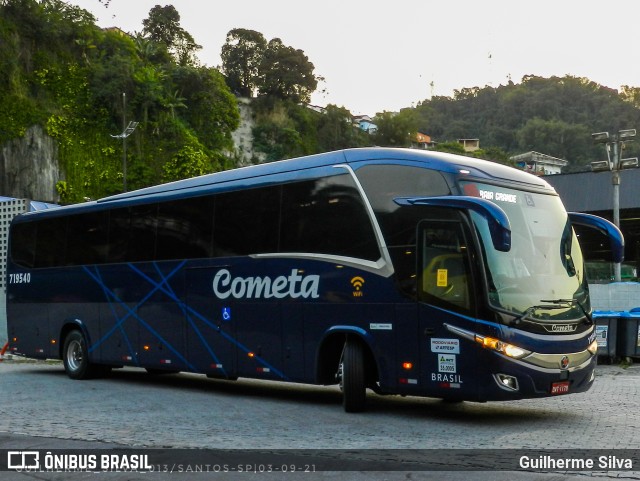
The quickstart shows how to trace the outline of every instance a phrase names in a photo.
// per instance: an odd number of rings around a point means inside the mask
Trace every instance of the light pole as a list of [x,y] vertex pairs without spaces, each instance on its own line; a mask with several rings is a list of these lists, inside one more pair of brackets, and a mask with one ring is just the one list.
[[[592,133],[593,142],[606,144],[606,148],[608,159],[605,161],[599,161],[591,162],[592,171],[601,171],[608,170],[612,172],[613,202],[613,220],[615,225],[620,228],[619,198],[620,178],[620,170],[638,166],[638,158],[634,158],[620,159],[621,152],[624,148],[624,143],[632,141],[636,135],[636,129],[625,129],[611,135],[607,132]],[[614,263],[614,282],[621,282],[621,263]]]
[[129,135],[134,131],[139,123],[139,122],[130,121],[128,125],[126,123],[126,95],[123,91],[122,95],[123,105],[123,132],[117,135],[111,135],[111,137],[116,138],[121,138],[123,142],[123,192],[127,192],[127,161],[126,140]]

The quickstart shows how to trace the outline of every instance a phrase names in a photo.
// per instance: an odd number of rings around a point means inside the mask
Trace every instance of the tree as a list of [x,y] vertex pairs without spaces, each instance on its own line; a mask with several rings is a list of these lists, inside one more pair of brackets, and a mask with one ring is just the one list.
[[256,109],[256,122],[252,131],[255,149],[266,155],[266,160],[271,161],[300,156],[317,152],[315,145],[309,145],[309,132],[315,133],[316,126],[311,119],[313,112],[306,108],[288,100],[286,101],[276,98],[261,97],[254,102]]
[[190,135],[186,135],[182,142],[183,144],[181,149],[177,151],[163,167],[163,181],[173,181],[203,175],[212,172],[216,170],[211,161],[205,152],[205,148],[199,143],[197,139]]
[[348,109],[329,104],[326,108],[325,112],[319,116],[317,134],[319,147],[321,151],[329,151],[361,146],[370,145],[370,138],[366,133],[353,125],[352,116]]
[[157,5],[150,10],[148,18],[143,20],[143,34],[155,42],[163,46],[175,57],[177,62],[181,65],[196,65],[195,52],[202,47],[197,44],[192,36],[180,26],[180,16],[176,9],[171,4],[164,7]]
[[136,87],[134,96],[135,104],[140,106],[142,110],[142,121],[146,124],[149,120],[149,112],[153,107],[161,105],[165,91],[164,82],[167,74],[160,68],[154,65],[146,65],[135,71],[133,76]]
[[509,155],[505,151],[498,147],[488,147],[472,152],[472,156],[478,158],[488,160],[507,165],[514,165],[514,162],[510,160]]
[[377,114],[374,119],[377,129],[374,138],[376,145],[394,147],[406,147],[411,144],[411,140],[417,132],[418,121],[418,117],[414,109],[403,109],[400,113],[388,112],[387,111]]
[[195,52],[203,47],[197,44],[192,36],[184,30],[182,35],[178,37],[174,43],[172,50],[176,57],[178,64],[182,66],[196,66],[198,62]]
[[237,28],[227,32],[226,42],[222,47],[221,55],[223,71],[227,78],[227,82],[232,90],[243,96],[252,97],[257,92],[259,80],[259,70],[267,45],[266,40],[262,34],[253,30]]
[[233,142],[231,136],[232,132],[238,128],[240,120],[238,107],[236,99],[225,82],[221,73],[216,69],[204,67],[183,67],[176,70],[172,81],[184,96],[184,108],[180,114],[197,135],[200,140],[209,150],[232,150]]
[[174,120],[176,119],[175,111],[179,108],[182,109],[186,108],[186,104],[184,102],[186,99],[180,95],[179,91],[177,89],[172,93],[168,93],[162,101],[163,106],[169,109],[171,115],[171,119]]
[[586,126],[579,124],[572,124],[558,120],[545,120],[538,118],[534,118],[527,121],[517,134],[519,145],[522,151],[534,150],[542,153],[551,152],[553,156],[565,159],[570,159],[575,163],[583,163],[588,160],[590,143],[584,143],[590,139],[590,131]]
[[279,38],[274,38],[268,44],[259,67],[260,79],[259,89],[261,95],[270,95],[282,99],[289,99],[295,102],[309,102],[311,93],[315,91],[318,81],[314,74],[314,66],[302,50],[284,45]]
[[454,154],[463,155],[467,154],[462,144],[456,141],[449,141],[445,142],[437,143],[433,150],[440,152],[450,153]]
[[176,9],[171,4],[164,7],[157,5],[150,10],[148,18],[143,20],[143,33],[154,41],[164,45],[168,48],[173,45],[175,41],[181,34],[183,30],[180,26],[180,16]]
[[623,85],[621,89],[620,97],[624,100],[630,103],[636,107],[636,108],[640,108],[640,87],[634,87]]

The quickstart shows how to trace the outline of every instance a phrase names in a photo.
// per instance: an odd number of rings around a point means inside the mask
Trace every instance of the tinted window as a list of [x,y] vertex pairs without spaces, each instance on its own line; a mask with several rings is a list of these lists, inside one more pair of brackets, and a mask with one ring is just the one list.
[[52,218],[41,221],[37,224],[36,246],[35,267],[50,267],[63,265],[66,248],[66,230],[67,218]]
[[151,204],[111,210],[109,217],[109,239],[107,255],[107,262],[111,263],[122,262],[132,262],[153,260],[155,256],[155,237],[157,218],[157,204]]
[[362,198],[351,176],[344,174],[331,177],[276,186],[235,191],[212,196],[170,201],[165,203],[141,205],[41,221],[31,224],[18,224],[12,234],[12,256],[15,261],[27,266],[41,267],[233,256],[280,252],[330,254],[377,261],[380,256],[375,233]]
[[438,306],[462,312],[468,313],[472,307],[471,286],[471,275],[468,245],[462,223],[454,220],[443,221],[433,220],[426,220],[420,223],[420,273],[418,291],[420,300]]
[[280,197],[280,187],[267,187],[220,194],[215,197],[214,238],[214,256],[230,256],[277,252],[278,240]]
[[13,262],[26,267],[34,267],[36,238],[36,223],[20,223],[13,226],[11,230],[10,243],[11,241],[11,257]]
[[131,262],[155,260],[155,254],[157,212],[158,208],[157,204],[135,206],[130,208],[130,236],[127,256],[127,260]]
[[160,204],[159,209],[157,226],[156,259],[160,260],[173,259],[203,258],[212,256],[213,218],[214,207],[213,197],[199,197],[190,199],[179,200]]
[[360,195],[350,175],[346,174],[332,177],[284,185],[282,204],[282,227],[280,251],[331,254],[373,260],[379,259],[380,255],[372,225]]
[[386,241],[389,246],[415,244],[415,234],[417,223],[420,219],[415,217],[416,209],[408,208],[401,208],[393,200],[398,197],[422,197],[446,195],[450,194],[450,190],[444,178],[440,172],[424,168],[398,165],[370,165],[357,169],[356,174],[374,210]]
[[130,226],[130,217],[128,208],[121,208],[110,211],[109,222],[109,242],[108,246],[107,259],[109,263],[126,262],[128,259],[128,253]]
[[108,212],[96,212],[88,214],[75,215],[68,217],[67,240],[67,254],[65,260],[66,265],[100,264],[105,262],[107,257],[108,237]]

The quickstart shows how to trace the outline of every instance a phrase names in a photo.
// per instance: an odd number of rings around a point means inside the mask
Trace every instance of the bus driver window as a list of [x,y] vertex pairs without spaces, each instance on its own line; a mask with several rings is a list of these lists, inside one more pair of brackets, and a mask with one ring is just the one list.
[[444,308],[468,311],[471,307],[469,290],[470,286],[466,247],[460,223],[448,221],[426,221],[421,224],[422,232],[422,252],[421,261],[420,300]]

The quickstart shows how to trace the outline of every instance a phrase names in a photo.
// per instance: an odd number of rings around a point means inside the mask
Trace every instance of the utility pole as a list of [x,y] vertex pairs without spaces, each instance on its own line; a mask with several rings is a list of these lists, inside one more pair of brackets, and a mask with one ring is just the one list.
[[[616,133],[611,135],[607,132],[592,133],[592,138],[595,143],[602,143],[606,144],[608,160],[602,161],[591,162],[592,171],[599,171],[608,170],[612,172],[612,178],[613,200],[612,204],[614,224],[620,229],[620,205],[619,200],[621,179],[620,174],[620,170],[638,166],[638,158],[620,159],[621,150],[624,148],[624,143],[633,140],[636,135],[636,129],[629,129],[625,130],[621,130]],[[617,262],[614,265],[614,282],[621,282],[621,264]]]
[[115,135],[111,135],[111,137],[116,138],[121,138],[123,143],[123,159],[122,163],[123,177],[123,192],[127,192],[127,149],[126,145],[128,136],[135,130],[139,123],[132,121],[127,125],[126,120],[126,93],[122,92],[122,105],[123,109],[122,120],[123,129],[121,134]]

